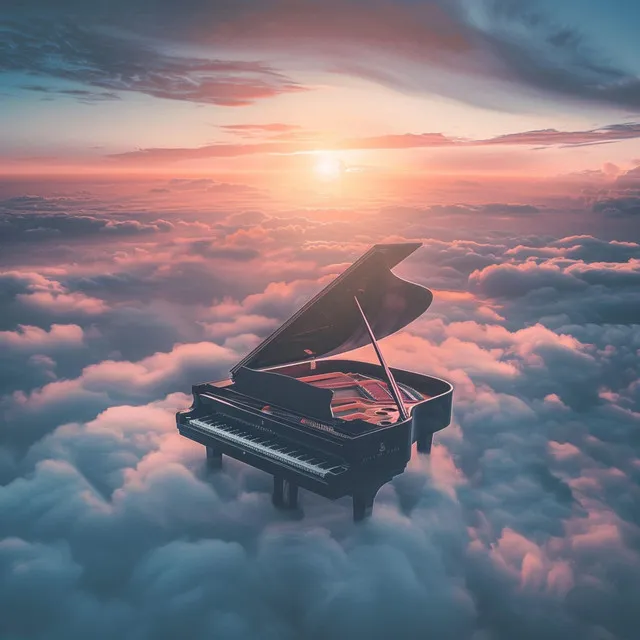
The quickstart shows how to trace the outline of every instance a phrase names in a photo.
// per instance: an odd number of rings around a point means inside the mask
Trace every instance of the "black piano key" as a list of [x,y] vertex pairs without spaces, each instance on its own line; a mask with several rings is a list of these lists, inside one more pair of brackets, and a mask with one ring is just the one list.
[[232,419],[221,421],[212,417],[206,417],[195,420],[195,426],[209,427],[216,431],[222,436],[223,433],[233,437],[231,442],[237,446],[242,447],[244,442],[247,448],[259,454],[278,459],[284,464],[288,464],[297,469],[322,476],[335,473],[340,467],[336,466],[335,462],[318,457],[316,453],[307,452],[292,445],[280,442],[277,438],[261,434],[257,434],[251,431],[251,425],[239,427],[233,424]]

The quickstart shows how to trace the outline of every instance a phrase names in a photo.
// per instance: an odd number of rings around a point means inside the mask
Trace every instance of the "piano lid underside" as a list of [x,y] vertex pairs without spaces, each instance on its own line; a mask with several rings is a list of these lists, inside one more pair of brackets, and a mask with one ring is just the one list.
[[398,278],[389,268],[415,250],[419,245],[409,243],[405,245],[377,245],[336,279],[267,338],[253,351],[230,370],[234,378],[242,368],[262,369],[317,359],[348,352],[368,344],[370,339],[355,297],[363,310],[378,340],[395,333],[420,316],[430,305],[433,297],[432,292],[420,285]]

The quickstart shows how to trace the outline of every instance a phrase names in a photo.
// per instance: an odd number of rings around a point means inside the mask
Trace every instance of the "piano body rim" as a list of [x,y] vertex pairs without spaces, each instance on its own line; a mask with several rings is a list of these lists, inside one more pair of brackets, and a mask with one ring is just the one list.
[[[391,367],[391,371],[398,382],[404,384],[429,397],[409,407],[409,418],[381,428],[385,430],[404,426],[411,421],[410,437],[404,462],[393,467],[377,466],[358,470],[350,468],[348,480],[343,478],[333,484],[300,472],[278,462],[239,448],[195,429],[186,422],[186,418],[199,407],[201,401],[197,395],[205,387],[224,388],[233,384],[233,378],[193,386],[193,405],[188,409],[178,412],[177,426],[181,435],[208,448],[214,443],[219,455],[226,455],[273,476],[275,483],[286,481],[288,487],[296,487],[293,500],[288,506],[297,506],[297,486],[299,486],[332,501],[352,495],[354,507],[354,520],[361,520],[371,513],[376,494],[386,484],[403,473],[413,454],[413,444],[417,443],[417,453],[430,453],[433,434],[447,427],[451,421],[453,394],[453,385],[445,380],[422,373]],[[324,358],[315,360],[264,368],[260,370],[300,377],[311,374],[336,372],[357,373],[383,379],[383,368],[378,364],[341,358]],[[274,503],[276,490],[274,483]]]
[[[376,476],[376,484],[381,486],[404,471],[412,455],[411,445],[417,442],[419,451],[429,452],[433,434],[447,427],[451,420],[453,385],[447,381],[422,373],[391,367],[392,373],[399,383],[405,384],[428,397],[409,407],[409,418],[380,429],[392,430],[411,421],[411,437],[404,465],[396,467],[391,473],[383,473],[389,469],[379,469],[377,476],[375,472],[365,475]],[[290,476],[301,486],[330,499],[335,499],[351,494],[350,490],[338,491],[323,481],[301,475],[296,471],[291,471],[285,466],[216,440],[216,445],[224,454],[269,473]],[[340,358],[327,358],[266,368],[260,370],[283,374],[296,378],[311,374],[340,372],[345,373],[357,373],[383,379],[383,370],[379,364]],[[203,434],[178,419],[178,427],[181,434],[205,446],[210,445],[214,437]],[[194,400],[190,409],[178,413],[186,418],[199,404],[197,394],[205,386],[224,388],[233,385],[232,377],[214,382],[194,385]],[[349,485],[360,483],[369,484],[374,478],[355,475]]]

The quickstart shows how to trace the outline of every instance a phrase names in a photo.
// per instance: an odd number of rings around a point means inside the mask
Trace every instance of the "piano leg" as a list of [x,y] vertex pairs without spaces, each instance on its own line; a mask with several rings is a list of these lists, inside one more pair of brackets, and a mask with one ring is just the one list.
[[417,443],[417,451],[420,453],[430,454],[431,450],[433,438],[433,433],[422,433],[418,436]]
[[272,498],[272,502],[276,507],[288,509],[296,509],[298,505],[298,485],[295,484],[279,476],[274,476],[274,484]]
[[277,507],[284,507],[284,479],[279,476],[273,476],[274,484],[273,489],[272,500],[273,504]]
[[374,502],[378,489],[376,489],[365,492],[353,494],[353,519],[355,523],[364,520],[372,515]]
[[298,505],[298,485],[292,483],[286,480],[284,481],[285,499],[287,508],[292,509],[296,509]]
[[213,470],[219,470],[222,466],[222,453],[214,448],[215,447],[206,446],[206,453],[207,465],[208,469]]

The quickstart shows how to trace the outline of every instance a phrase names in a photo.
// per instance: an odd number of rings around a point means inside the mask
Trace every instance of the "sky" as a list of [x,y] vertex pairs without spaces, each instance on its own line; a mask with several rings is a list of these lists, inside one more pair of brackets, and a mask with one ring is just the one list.
[[566,2],[503,0],[460,0],[390,1],[334,0],[324,2],[287,0],[228,2],[193,0],[178,4],[164,0],[142,0],[106,2],[13,0],[3,3],[0,81],[4,125],[0,134],[0,169],[4,175],[66,173],[237,175],[250,184],[276,181],[279,192],[289,192],[294,185],[308,198],[317,187],[309,173],[307,154],[325,150],[344,165],[344,188],[361,200],[367,197],[369,185],[351,184],[349,169],[366,169],[385,174],[392,183],[403,177],[415,182],[439,175],[518,172],[525,176],[594,170],[608,161],[628,170],[637,158],[637,115],[640,108],[639,61],[635,36],[640,10],[633,0]]
[[[640,5],[630,0],[560,2],[549,0],[93,0],[3,0],[0,17],[0,639],[244,640],[435,638],[446,640],[635,640],[640,623],[640,80]],[[436,435],[431,456],[413,455],[406,471],[380,490],[372,519],[356,526],[347,501],[330,502],[302,490],[298,512],[278,512],[271,503],[271,477],[231,459],[215,475],[207,472],[202,447],[178,436],[174,413],[191,405],[191,384],[226,378],[230,368],[374,243],[406,241],[423,243],[395,272],[434,291],[434,303],[421,318],[381,343],[389,364],[450,380],[454,386],[453,424]],[[374,359],[366,348],[351,357]]]

